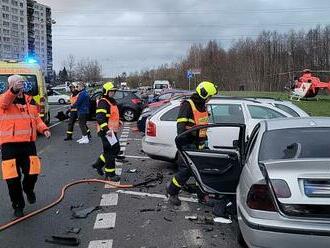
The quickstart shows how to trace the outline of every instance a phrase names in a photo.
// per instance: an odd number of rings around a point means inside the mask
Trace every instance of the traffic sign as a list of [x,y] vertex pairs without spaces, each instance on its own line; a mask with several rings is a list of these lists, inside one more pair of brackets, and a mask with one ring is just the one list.
[[201,73],[201,69],[200,68],[196,68],[191,70],[193,75],[200,75]]
[[190,79],[193,77],[193,74],[191,70],[188,70],[187,73],[187,78]]

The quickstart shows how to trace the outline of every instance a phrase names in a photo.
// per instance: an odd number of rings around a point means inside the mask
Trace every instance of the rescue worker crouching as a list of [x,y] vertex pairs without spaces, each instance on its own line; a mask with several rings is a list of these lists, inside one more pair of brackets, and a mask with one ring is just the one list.
[[[120,178],[115,172],[115,160],[117,156],[120,152],[120,145],[117,136],[117,132],[119,131],[121,124],[118,106],[114,98],[115,91],[117,90],[112,82],[108,82],[103,85],[103,97],[98,101],[96,110],[97,130],[102,142],[103,148],[103,153],[99,156],[97,160],[92,166],[93,168],[97,170],[98,174],[102,176],[105,174],[106,179],[117,182]],[[116,138],[117,142],[111,145],[109,139]]]
[[73,133],[75,122],[77,121],[78,117],[77,108],[73,107],[72,107],[76,102],[78,98],[79,94],[79,92],[77,88],[77,83],[73,82],[69,87],[71,92],[70,101],[70,108],[68,112],[70,113],[69,123],[68,124],[68,128],[67,133],[66,131],[67,137],[63,140],[67,141],[72,140]]
[[[190,98],[189,100],[182,102],[177,119],[177,134],[179,135],[190,128],[196,126],[208,124],[208,114],[206,104],[210,99],[213,96],[217,94],[217,86],[210,82],[202,82],[197,86],[196,91]],[[183,159],[179,156],[179,166],[178,171],[172,179],[167,185],[166,188],[167,195],[169,195],[169,202],[174,205],[178,206],[182,204],[178,196],[181,189],[186,183],[192,175],[191,169],[184,164]],[[206,144],[207,139],[207,135],[206,130],[200,129],[199,131],[191,133],[184,138],[181,145],[188,147],[192,149],[204,149]]]
[[[38,175],[41,170],[41,162],[37,155],[35,143],[37,136],[37,132],[43,134],[49,139],[51,134],[48,128],[39,116],[38,110],[32,97],[23,93],[24,83],[24,78],[18,75],[13,75],[8,78],[9,89],[0,96],[0,139],[2,158],[2,177],[7,183],[10,197],[15,217],[21,217],[24,215],[23,210],[25,206],[25,201],[23,195],[24,191],[30,204],[36,203],[36,198],[34,190]],[[24,174],[23,182],[21,184],[21,174]]]

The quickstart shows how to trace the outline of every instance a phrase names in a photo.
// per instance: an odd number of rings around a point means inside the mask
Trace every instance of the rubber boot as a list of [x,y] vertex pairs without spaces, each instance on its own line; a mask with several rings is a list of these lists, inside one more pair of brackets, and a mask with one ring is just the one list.
[[181,205],[181,201],[178,196],[178,195],[179,194],[174,192],[178,192],[171,183],[168,183],[166,186],[166,195],[168,198],[168,200],[170,204],[175,206],[179,206]]
[[14,209],[14,215],[16,218],[20,218],[24,216],[23,208],[19,207],[18,207]]
[[99,157],[96,162],[92,165],[92,168],[96,169],[97,173],[101,176],[105,175],[104,174],[104,173],[103,169],[102,169],[104,165],[103,161],[102,161]]
[[36,196],[34,192],[33,192],[26,194],[28,202],[31,204],[37,203],[36,202]]
[[64,141],[68,141],[72,140],[72,134],[67,134],[67,136],[64,140]]

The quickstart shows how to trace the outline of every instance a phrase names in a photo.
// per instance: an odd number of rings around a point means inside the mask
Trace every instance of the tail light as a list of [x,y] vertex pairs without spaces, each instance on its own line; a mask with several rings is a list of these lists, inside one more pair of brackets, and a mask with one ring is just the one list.
[[140,104],[142,102],[141,99],[135,98],[130,100],[132,101],[131,102],[134,104]]
[[148,121],[147,126],[147,136],[157,137],[156,136],[156,124],[151,121]]
[[247,206],[252,209],[266,211],[270,211],[275,212],[276,210],[268,185],[262,184],[254,184],[250,189],[247,198]]

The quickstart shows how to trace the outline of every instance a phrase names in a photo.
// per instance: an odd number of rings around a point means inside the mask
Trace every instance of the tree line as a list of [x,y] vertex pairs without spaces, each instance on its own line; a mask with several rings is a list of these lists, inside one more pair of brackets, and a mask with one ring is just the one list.
[[175,87],[187,89],[188,85],[186,76],[186,72],[190,69],[197,68],[201,68],[201,74],[192,80],[193,85],[196,81],[209,80],[217,83],[221,90],[241,90],[266,91],[281,91],[295,76],[299,76],[301,71],[306,68],[313,70],[321,79],[330,81],[330,48],[330,25],[324,27],[318,26],[307,31],[291,31],[287,33],[280,33],[276,31],[262,31],[256,39],[249,38],[241,39],[234,42],[229,49],[225,49],[216,41],[210,41],[206,44],[196,44],[192,45],[184,58],[180,61],[170,64],[165,64],[156,69],[132,73],[127,79],[131,86],[138,86],[139,82],[150,85],[154,80],[161,79],[165,79],[175,82]]
[[77,60],[73,55],[69,55],[63,63],[63,69],[58,72],[57,75],[54,71],[54,76],[55,82],[62,83],[67,81],[74,82],[72,81],[94,82],[98,82],[103,80],[102,71],[102,66],[97,60],[93,59],[85,59]]

